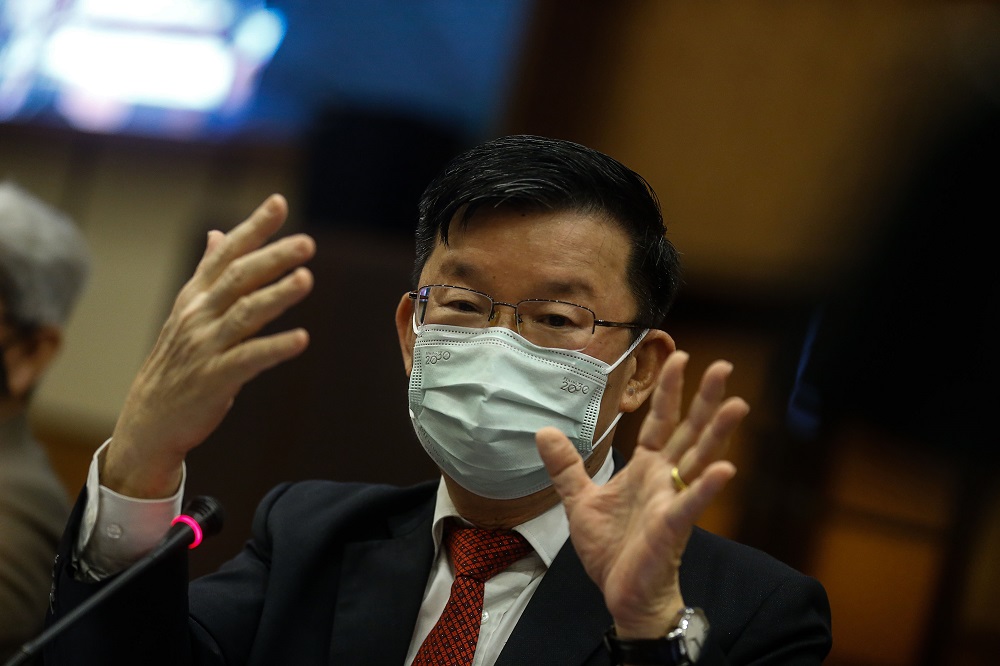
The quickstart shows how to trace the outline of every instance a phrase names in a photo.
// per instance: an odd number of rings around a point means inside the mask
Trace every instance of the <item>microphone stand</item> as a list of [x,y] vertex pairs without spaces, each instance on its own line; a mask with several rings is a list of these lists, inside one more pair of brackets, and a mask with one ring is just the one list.
[[215,499],[207,496],[200,496],[192,499],[186,506],[183,512],[174,519],[168,533],[151,552],[116,576],[104,587],[46,629],[37,637],[21,646],[19,651],[2,666],[19,666],[29,663],[45,645],[65,631],[70,626],[150,567],[170,554],[185,547],[192,549],[199,545],[205,536],[212,536],[221,530],[223,519],[223,509]]

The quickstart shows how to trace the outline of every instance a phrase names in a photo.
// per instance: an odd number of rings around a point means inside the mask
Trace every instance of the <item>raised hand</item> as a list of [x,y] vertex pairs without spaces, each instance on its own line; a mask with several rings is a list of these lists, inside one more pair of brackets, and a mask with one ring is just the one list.
[[[642,425],[631,460],[604,486],[595,485],[586,472],[581,457],[566,437],[554,428],[541,429],[536,436],[539,451],[568,513],[572,542],[587,572],[603,592],[619,636],[636,638],[662,637],[684,605],[678,574],[682,556],[695,521],[736,472],[734,465],[723,459],[733,433],[750,409],[739,397],[725,398],[726,381],[733,368],[727,361],[716,361],[706,371],[686,415],[682,420],[682,392],[687,353],[677,351],[667,359],[652,397],[649,412]],[[677,486],[671,474],[675,466],[685,487]]]
[[308,334],[301,328],[253,338],[262,328],[312,291],[313,277],[303,264],[315,254],[315,243],[308,235],[296,234],[268,243],[287,218],[287,203],[281,195],[272,195],[231,232],[209,231],[207,247],[191,279],[182,288],[152,350],[132,384],[118,420],[102,468],[102,483],[117,492],[136,498],[166,497],[177,490],[183,459],[219,425],[243,385],[264,370],[300,354],[308,345]]

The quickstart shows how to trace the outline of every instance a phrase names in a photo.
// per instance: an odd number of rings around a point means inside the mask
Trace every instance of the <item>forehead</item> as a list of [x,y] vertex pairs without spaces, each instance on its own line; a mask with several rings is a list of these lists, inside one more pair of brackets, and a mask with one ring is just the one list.
[[602,317],[610,303],[621,301],[626,310],[631,310],[632,298],[627,286],[627,270],[631,249],[628,236],[618,224],[602,216],[574,211],[545,211],[525,212],[503,208],[478,210],[465,225],[453,219],[447,246],[438,241],[421,274],[421,284],[450,283],[479,289],[501,300],[513,302],[527,298],[549,298],[573,301],[593,308],[602,307]]

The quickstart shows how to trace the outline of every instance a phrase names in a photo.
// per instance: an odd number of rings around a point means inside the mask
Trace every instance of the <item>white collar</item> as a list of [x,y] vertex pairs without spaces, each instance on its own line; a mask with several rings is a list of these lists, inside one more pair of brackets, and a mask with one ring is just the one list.
[[[560,502],[540,515],[514,527],[514,530],[522,534],[532,546],[545,565],[549,567],[569,536],[568,521],[563,504]],[[438,485],[432,528],[434,544],[435,560],[438,554],[443,534],[443,520],[448,517],[461,517],[452,501],[443,478]],[[592,480],[599,485],[604,485],[611,477],[614,470],[613,456],[609,450],[605,460]]]

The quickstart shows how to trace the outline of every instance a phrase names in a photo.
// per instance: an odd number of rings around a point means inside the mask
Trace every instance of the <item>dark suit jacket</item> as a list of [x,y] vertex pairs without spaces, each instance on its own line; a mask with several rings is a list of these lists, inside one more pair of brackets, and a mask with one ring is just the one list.
[[21,414],[0,423],[0,663],[6,661],[20,646],[41,631],[47,605],[53,558],[70,509],[69,499],[61,482],[53,470],[44,449],[33,439],[26,415]]
[[[436,482],[406,488],[311,481],[279,486],[264,498],[254,518],[253,536],[241,553],[217,572],[187,585],[186,553],[141,576],[46,649],[46,664],[183,664],[274,665],[349,664],[402,665],[429,574],[433,552],[431,530]],[[704,608],[712,625],[712,641],[705,663],[752,662],[819,663],[831,646],[829,606],[822,585],[760,552],[696,529],[690,540],[681,569],[681,584],[686,602]],[[601,638],[612,622],[599,591],[586,575],[571,544],[567,543],[546,573],[502,653],[497,664],[593,665],[610,663]],[[65,535],[57,565],[54,618],[59,618],[101,586],[76,582],[67,564],[83,504],[81,496]]]

